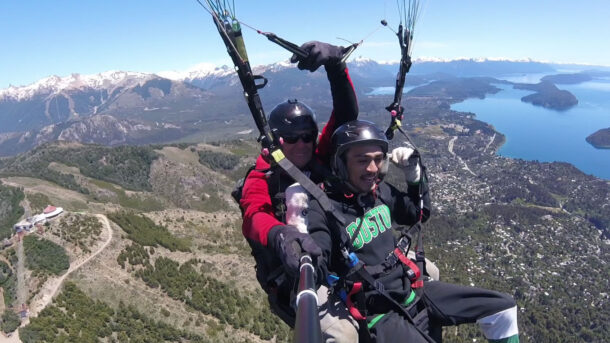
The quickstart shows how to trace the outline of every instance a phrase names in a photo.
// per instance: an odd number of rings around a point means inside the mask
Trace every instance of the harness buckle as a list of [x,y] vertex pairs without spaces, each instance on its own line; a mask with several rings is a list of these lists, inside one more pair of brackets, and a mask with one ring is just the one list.
[[423,251],[417,251],[415,252],[416,262],[425,262],[425,256]]
[[379,280],[375,280],[374,286],[376,290],[380,292],[384,292],[385,291],[385,287]]
[[399,240],[397,244],[397,247],[405,254],[407,253],[410,247],[410,245],[411,241],[409,236],[403,235]]

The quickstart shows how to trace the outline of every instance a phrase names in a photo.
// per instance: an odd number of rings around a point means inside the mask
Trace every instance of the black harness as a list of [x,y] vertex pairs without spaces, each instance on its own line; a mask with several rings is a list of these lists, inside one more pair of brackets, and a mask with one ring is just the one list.
[[[342,261],[349,268],[347,273],[341,277],[329,276],[327,281],[332,291],[337,293],[345,303],[352,317],[360,323],[360,337],[369,341],[371,336],[368,330],[367,316],[377,313],[368,310],[370,299],[365,299],[365,291],[374,290],[378,295],[378,299],[384,302],[388,311],[393,310],[411,323],[428,342],[436,342],[428,334],[429,328],[426,308],[422,299],[424,282],[422,272],[424,270],[425,262],[422,246],[421,231],[421,216],[419,221],[410,228],[402,228],[395,248],[390,252],[382,263],[373,266],[365,265],[351,249],[362,228],[363,218],[351,237],[342,229],[344,225],[340,225],[341,249]],[[412,293],[407,304],[400,304],[386,291],[384,286],[378,279],[400,267],[411,285]],[[411,244],[412,239],[410,233],[413,230],[417,231],[418,239],[418,245],[416,253],[416,264],[407,257]],[[380,197],[381,201],[386,204],[390,203]],[[423,267],[417,267],[419,263]]]

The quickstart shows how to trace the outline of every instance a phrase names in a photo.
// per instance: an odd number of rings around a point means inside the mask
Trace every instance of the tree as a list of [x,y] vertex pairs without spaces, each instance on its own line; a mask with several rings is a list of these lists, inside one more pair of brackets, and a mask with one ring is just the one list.
[[7,333],[15,331],[19,326],[21,322],[19,316],[10,309],[7,308],[3,314],[2,317],[2,322],[0,326],[3,332]]

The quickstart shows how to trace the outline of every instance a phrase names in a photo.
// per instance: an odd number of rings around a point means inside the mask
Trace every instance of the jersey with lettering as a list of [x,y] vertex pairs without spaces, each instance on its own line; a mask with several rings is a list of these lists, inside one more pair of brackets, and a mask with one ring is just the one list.
[[[337,187],[329,186],[327,193],[336,211],[340,211],[345,219],[345,224],[341,224],[332,216],[327,216],[316,199],[311,200],[308,214],[309,230],[312,237],[322,249],[324,261],[321,265],[321,275],[325,280],[330,270],[342,277],[350,271],[341,257],[340,251],[347,237],[352,238],[353,243],[350,251],[355,252],[360,260],[366,265],[373,266],[382,263],[396,246],[396,240],[395,229],[401,226],[409,226],[416,223],[419,217],[419,186],[409,186],[407,192],[403,192],[388,183],[381,182],[375,191],[363,196],[354,196],[341,192]],[[402,268],[396,268],[379,279],[388,291],[395,294],[397,299],[410,295],[410,285],[404,277]],[[424,221],[429,217],[429,199],[426,188],[424,195]]]

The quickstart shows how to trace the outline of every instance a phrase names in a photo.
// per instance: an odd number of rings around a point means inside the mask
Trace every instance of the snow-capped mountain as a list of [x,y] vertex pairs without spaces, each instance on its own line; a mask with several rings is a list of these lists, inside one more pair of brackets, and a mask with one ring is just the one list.
[[201,63],[185,71],[164,71],[156,73],[158,76],[169,79],[175,81],[184,81],[189,82],[193,80],[207,78],[211,77],[220,78],[233,74],[234,70],[230,67],[226,65],[221,66],[217,66],[213,64],[209,63]]
[[[126,135],[139,130],[137,125],[152,126],[174,125],[191,129],[209,136],[214,135],[222,137],[232,133],[252,129],[252,123],[239,80],[232,66],[216,66],[206,62],[184,71],[167,71],[154,74],[120,71],[110,71],[92,75],[73,74],[63,77],[51,76],[23,87],[11,87],[0,90],[0,133],[5,146],[10,142],[19,143],[22,139],[31,139],[31,144],[36,144],[36,136],[46,137],[43,132],[51,125],[67,125],[71,128],[50,136],[55,138],[72,137],[72,132],[81,132],[73,138],[79,140],[89,136],[104,144],[133,141],[117,134],[121,127],[127,128]],[[323,67],[313,74],[299,70],[287,61],[253,67],[254,74],[264,76],[269,82],[259,93],[265,109],[270,109],[276,104],[290,98],[296,98],[314,106],[322,122],[331,110],[332,104],[327,78]],[[530,61],[484,60],[465,59],[448,61],[415,60],[407,79],[407,84],[415,86],[447,76],[470,76],[481,75],[492,76],[504,73],[554,72],[553,68],[546,64]],[[398,62],[384,62],[358,57],[347,63],[360,98],[376,87],[393,87],[398,66]],[[85,130],[81,120],[99,115],[112,116],[115,120],[132,120],[134,125],[101,125],[102,118],[108,123],[110,119],[105,116],[87,123],[86,127],[107,129],[116,133],[104,135]],[[164,134],[159,134],[156,142],[162,142],[166,138]],[[120,137],[106,140],[102,137]],[[30,131],[29,138],[22,135]]]
[[203,90],[185,82],[174,81],[151,74],[120,71],[110,71],[93,75],[72,74],[65,77],[52,76],[23,87],[10,87],[0,91],[0,132],[25,131],[41,128],[48,125],[97,114],[110,114],[125,118],[138,113],[146,113],[145,109],[171,107],[171,104],[187,101],[197,101],[208,96]]
[[97,90],[106,89],[112,89],[116,87],[132,87],[138,84],[141,84],[155,77],[154,75],[142,73],[121,71],[108,71],[102,73],[90,75],[72,74],[68,76],[62,77],[54,75],[40,80],[27,86],[21,87],[12,86],[6,89],[0,90],[0,100],[5,99],[13,99],[19,101],[26,100],[38,94],[56,94],[65,91],[83,89],[89,88]]

